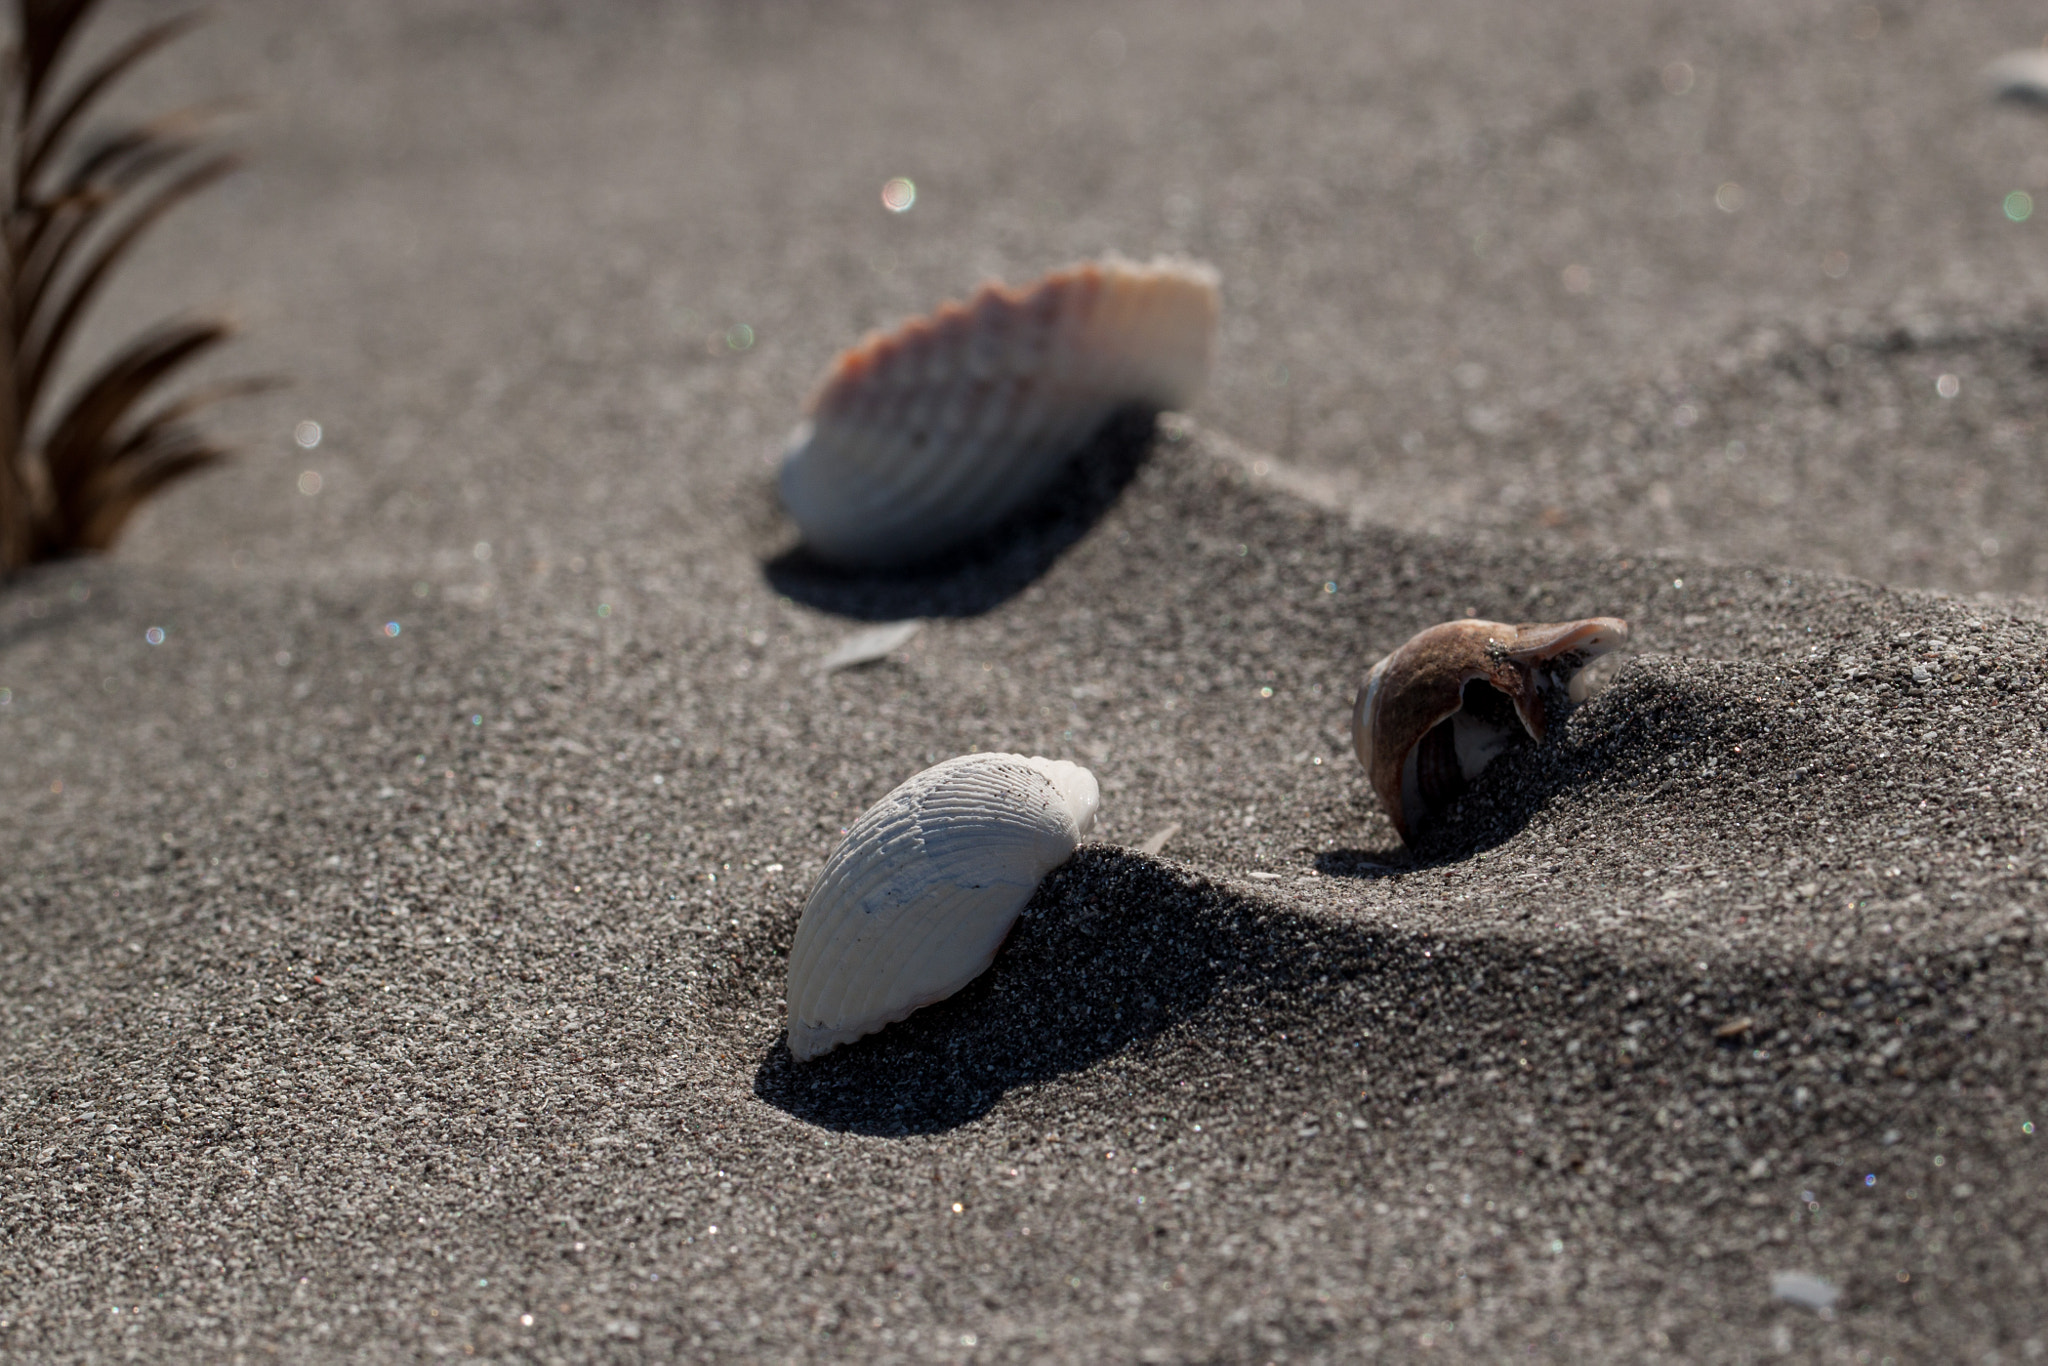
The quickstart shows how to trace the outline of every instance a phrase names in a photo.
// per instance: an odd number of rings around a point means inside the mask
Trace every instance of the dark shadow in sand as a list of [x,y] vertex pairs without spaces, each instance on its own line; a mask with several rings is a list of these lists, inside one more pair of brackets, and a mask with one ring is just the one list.
[[[1089,847],[1046,879],[991,970],[954,997],[807,1065],[793,1064],[778,1037],[756,1069],[755,1094],[796,1117],[830,1128],[879,1135],[941,1132],[983,1116],[1011,1089],[1074,1073],[1199,1015],[1216,1023],[1174,1043],[1232,1055],[1293,1029],[1344,1034],[1376,1055],[1399,1052],[1423,1022],[1450,1010],[1461,1038],[1486,1022],[1582,1015],[1595,1023],[1616,1007],[1583,993],[1594,975],[1611,981],[1610,999],[1647,980],[1643,963],[1605,962],[1581,948],[1569,968],[1544,962],[1540,944],[1508,935],[1453,939],[1290,911],[1283,903],[1226,890],[1123,848]],[[1744,728],[1762,724],[1723,693],[1661,673],[1630,669],[1602,694],[1551,726],[1549,742],[1502,754],[1411,853],[1397,848],[1326,851],[1317,867],[1335,877],[1386,877],[1452,864],[1506,842],[1562,794],[1596,783],[1621,783],[1647,803],[1719,800],[1710,790],[1670,782],[1670,761],[1704,742],[1747,738]],[[1721,1003],[1699,1018],[1672,1016],[1670,1037],[1715,1051],[1723,1042],[1699,1033],[1699,1019],[1724,1020],[1781,987],[1727,981],[1714,990]],[[1467,1060],[1462,1046],[1424,1049],[1414,1073],[1439,1079]],[[1702,988],[1678,984],[1693,968],[1681,961],[1654,969],[1672,974],[1671,1000]]]
[[1157,421],[1153,410],[1133,408],[1116,413],[1079,452],[1050,493],[963,548],[909,569],[891,571],[840,571],[820,562],[799,546],[764,563],[764,575],[775,591],[817,609],[859,619],[885,621],[922,617],[959,617],[983,614],[1018,594],[1039,578],[1104,516],[1140,469],[1155,440]]
[[[1216,1017],[1217,1031],[1192,1045],[1233,1054],[1264,1048],[1304,1019],[1366,1012],[1369,1022],[1398,1021],[1402,1033],[1433,1013],[1447,993],[1461,996],[1475,964],[1490,972],[1522,964],[1523,949],[1502,943],[1475,943],[1449,954],[1441,937],[1312,918],[1233,892],[1121,848],[1089,846],[1047,878],[989,971],[956,996],[804,1065],[793,1062],[779,1034],[758,1063],[753,1088],[759,1098],[798,1119],[830,1129],[884,1137],[945,1132],[983,1117],[1012,1090],[1080,1072],[1200,1014]],[[1243,1038],[1247,1018],[1257,1038]]]
[[1417,871],[1421,866],[1404,846],[1369,849],[1332,849],[1316,854],[1315,863],[1318,872],[1325,876],[1369,881],[1402,876]]
[[1087,1067],[1205,1007],[1243,951],[1232,923],[1239,908],[1187,884],[1177,872],[1127,850],[1089,846],[1047,878],[1019,921],[992,968],[960,993],[874,1035],[803,1065],[794,1064],[779,1036],[757,1069],[754,1090],[761,1098],[799,1118],[830,1128],[883,1135],[942,1132],[982,1116],[1010,1089]]
[[1420,831],[1413,847],[1391,841],[1383,846],[1330,849],[1316,855],[1316,869],[1325,876],[1368,881],[1398,877],[1467,860],[1514,837],[1550,800],[1594,776],[1585,766],[1554,762],[1566,755],[1541,755],[1525,741],[1494,761],[1454,803]]
[[[792,1063],[778,1034],[756,1066],[754,1094],[797,1119],[832,1130],[891,1137],[946,1132],[987,1115],[1010,1091],[1081,1072],[1124,1049],[1145,1049],[1166,1032],[1181,1076],[1285,1075],[1302,1052],[1337,1051],[1371,1069],[1373,1091],[1349,1103],[1380,1110],[1491,1096],[1510,1078],[1570,1077],[1574,1090],[1600,1093],[1642,1087],[1667,1097],[1677,1077],[1699,1082],[1750,1036],[1811,1027],[1822,1002],[1868,991],[1872,1018],[1939,1014],[1978,961],[1938,962],[1888,980],[1861,964],[1694,963],[1691,956],[1621,958],[1582,943],[1553,957],[1543,934],[1444,934],[1310,913],[1226,890],[1124,850],[1091,846],[1047,880],[991,969],[961,994],[806,1065]],[[1630,1050],[1588,1049],[1573,1059],[1569,1041],[1620,1036],[1625,1021],[1638,1044]],[[1928,1054],[1924,1082],[1959,1064],[1961,1056]]]

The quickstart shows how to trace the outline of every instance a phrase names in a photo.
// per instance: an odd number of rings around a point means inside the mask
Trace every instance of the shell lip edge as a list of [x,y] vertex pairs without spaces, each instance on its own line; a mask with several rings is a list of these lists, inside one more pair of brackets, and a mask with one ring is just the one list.
[[1208,328],[1213,333],[1220,307],[1221,271],[1214,263],[1188,254],[1158,253],[1143,261],[1112,249],[1099,256],[1070,261],[1017,284],[985,276],[965,297],[948,297],[933,308],[891,325],[877,325],[836,354],[807,397],[802,410],[807,420],[825,410],[837,395],[899,350],[983,309],[993,308],[1026,313],[1047,296],[1072,287],[1077,280],[1092,277],[1097,284],[1106,276],[1142,276],[1175,280],[1203,294]]
[[[988,971],[994,962],[996,951],[991,951],[986,959],[958,981],[919,995],[907,1004],[893,1008],[885,1015],[855,1024],[801,1023],[792,1012],[790,1024],[785,1028],[784,1043],[795,1063],[807,1063],[866,1038],[880,1033],[925,1008],[951,998]],[[798,1053],[798,1030],[804,1033],[805,1051]],[[1006,929],[1003,942],[1009,937]]]

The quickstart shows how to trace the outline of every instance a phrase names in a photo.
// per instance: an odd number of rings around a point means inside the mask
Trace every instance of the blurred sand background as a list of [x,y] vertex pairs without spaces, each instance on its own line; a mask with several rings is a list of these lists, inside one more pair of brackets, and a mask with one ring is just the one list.
[[[2048,121],[1985,101],[1977,70],[2048,26],[2025,5],[1562,3],[492,4],[230,3],[128,91],[135,108],[240,92],[254,168],[167,226],[96,323],[101,340],[169,309],[228,303],[249,329],[228,367],[291,374],[296,387],[221,416],[247,455],[152,507],[110,560],[45,569],[0,592],[0,781],[12,836],[0,872],[0,1347],[26,1360],[602,1359],[2028,1361],[2044,1355],[2042,854]],[[767,488],[778,443],[833,352],[992,275],[1017,280],[1103,250],[1198,254],[1223,272],[1224,322],[1213,385],[1115,500],[1068,507],[979,562],[906,582],[818,583],[768,568],[790,541]],[[1102,839],[1052,882],[984,982],[882,1037],[799,1073],[778,1052],[782,954],[808,882],[852,816],[918,766],[979,747],[1075,756],[1104,778]],[[1346,749],[1346,708],[1362,668],[1418,627],[1471,611],[1512,620],[1616,612],[1638,624],[1636,656],[1550,746],[1499,767],[1419,860],[1400,851]],[[815,660],[870,615],[934,618],[894,661],[824,679]],[[1771,1297],[1771,1274],[1798,1269],[1842,1288],[1830,1318]],[[129,3],[102,19],[101,43],[154,8]],[[917,183],[910,212],[881,206],[891,176]],[[1122,849],[1179,822],[1162,859]]]

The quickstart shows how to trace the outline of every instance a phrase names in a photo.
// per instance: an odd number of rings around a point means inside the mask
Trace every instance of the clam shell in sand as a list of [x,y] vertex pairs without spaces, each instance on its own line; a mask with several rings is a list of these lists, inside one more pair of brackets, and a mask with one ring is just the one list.
[[837,358],[786,450],[780,476],[781,497],[813,556],[842,568],[873,569],[907,565],[961,545],[1045,492],[1087,440],[1117,410],[1134,405],[1163,410],[1188,406],[1207,378],[1218,314],[1217,273],[1200,263],[1162,259],[1143,265],[1115,258],[1067,267],[1021,289],[986,284],[970,299],[864,340]]
[[986,969],[1043,877],[1070,856],[1093,823],[1100,795],[1093,773],[1070,762],[1011,754],[978,753],[946,761],[909,778],[861,816],[829,859],[802,912],[790,954],[787,983],[788,1047],[796,1061],[806,1061],[877,1030],[959,990]]

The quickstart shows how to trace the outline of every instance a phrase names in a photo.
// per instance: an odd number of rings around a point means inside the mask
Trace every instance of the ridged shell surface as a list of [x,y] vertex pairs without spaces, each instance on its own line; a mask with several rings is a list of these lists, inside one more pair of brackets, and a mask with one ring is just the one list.
[[1188,406],[1207,378],[1218,312],[1217,275],[1205,264],[1161,259],[1145,266],[1115,258],[1068,267],[1020,290],[993,284],[891,332],[872,335],[838,357],[786,451],[780,479],[781,496],[813,555],[846,568],[887,568],[926,559],[987,529],[1047,489],[1070,458],[1117,409],[1134,404],[1166,409]]
[[1092,772],[1067,761],[982,752],[946,761],[911,777],[864,813],[829,859],[802,911],[790,955],[787,985],[788,1045],[793,1058],[803,1062],[879,1029],[957,991],[985,970],[1044,875],[1068,858],[1093,824],[1100,793]]

